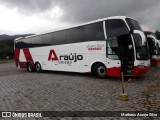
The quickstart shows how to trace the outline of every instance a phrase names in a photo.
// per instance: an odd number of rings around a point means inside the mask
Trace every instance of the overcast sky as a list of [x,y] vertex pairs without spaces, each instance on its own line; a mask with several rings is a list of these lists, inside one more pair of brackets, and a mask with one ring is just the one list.
[[137,20],[140,24],[144,30],[150,30],[154,31],[158,29],[160,30],[160,0],[0,0],[0,34],[20,34],[33,33],[37,34],[53,30],[78,24],[94,20],[111,16],[128,16],[133,18]]

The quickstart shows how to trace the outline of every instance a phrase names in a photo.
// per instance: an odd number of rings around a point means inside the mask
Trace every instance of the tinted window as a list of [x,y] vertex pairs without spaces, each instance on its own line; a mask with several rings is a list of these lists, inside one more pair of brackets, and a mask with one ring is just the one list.
[[15,48],[20,49],[21,48],[20,43],[19,41],[15,41]]
[[67,30],[67,39],[68,43],[84,42],[89,41],[100,41],[105,40],[104,36],[103,27],[103,22],[98,22],[100,23],[96,23],[83,26],[74,28],[72,29]]
[[138,47],[142,46],[142,39],[140,35],[138,34],[133,34],[133,37],[135,42],[135,46]]
[[52,38],[52,33],[50,33],[42,35],[42,39],[41,37],[42,41],[42,44],[45,45],[51,45],[53,43]]
[[[52,33],[45,34],[37,36],[30,38],[30,40],[24,40],[29,42],[31,44],[27,45],[29,43],[24,43],[26,44],[20,47],[24,48],[24,46],[33,47],[37,47],[49,45],[57,45],[73,43],[81,42],[92,41],[100,41],[105,40],[104,36],[103,27],[103,22],[99,22],[97,23],[91,24],[74,28],[66,30],[56,32]],[[17,44],[16,46],[18,46]]]
[[147,38],[148,44],[150,51],[151,56],[152,55],[156,55],[159,54],[158,48],[158,44],[156,44],[154,39],[150,38]]
[[85,41],[101,41],[105,39],[104,37],[103,26],[103,22],[99,22],[97,23],[91,24],[84,26],[85,38],[86,36],[85,40],[86,39]]
[[32,37],[32,47],[37,47],[42,46],[42,43],[41,36],[34,36],[36,37]]
[[142,46],[142,40],[140,35],[138,34],[133,34],[133,36],[135,43],[136,52],[136,56],[138,60],[145,60],[149,59],[150,56],[149,53],[148,47],[145,45]]
[[32,38],[26,38],[24,41],[26,45],[26,49],[28,47],[32,47]]
[[31,38],[27,38],[22,40],[18,42],[17,42],[16,46],[18,49],[31,47],[32,45],[31,41],[32,43]]
[[126,20],[131,30],[141,30],[142,32],[142,29],[138,22],[132,19],[128,18],[126,18]]
[[61,31],[53,33],[53,43],[51,43],[55,45],[66,44],[67,43],[66,36],[67,38],[66,33],[66,31]]
[[110,37],[118,36],[126,34],[130,33],[129,32],[129,31],[124,21],[119,19],[113,19],[111,20],[107,20],[105,25],[106,27],[106,31],[108,39]]
[[67,42],[69,43],[73,43],[85,41],[84,27],[82,26],[80,27],[79,27],[67,30]]
[[155,44],[153,39],[151,38],[147,38],[148,44],[151,49],[153,49],[154,45]]
[[38,47],[36,46],[42,45],[35,42],[37,41],[32,42],[32,39],[34,40],[35,38],[34,36],[34,39],[32,38],[26,38],[16,42],[15,45],[16,48],[19,49],[25,48]]

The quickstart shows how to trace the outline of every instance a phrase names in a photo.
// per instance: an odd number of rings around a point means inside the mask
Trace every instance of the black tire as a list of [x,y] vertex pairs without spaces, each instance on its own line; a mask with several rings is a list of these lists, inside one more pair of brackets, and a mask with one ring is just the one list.
[[37,72],[41,72],[42,68],[41,70],[41,65],[38,61],[35,65],[35,69]]
[[31,62],[30,61],[27,65],[27,71],[29,72],[33,72],[33,67]]
[[93,68],[93,73],[96,77],[101,78],[101,79],[106,78],[106,68],[103,64],[99,63],[97,63]]

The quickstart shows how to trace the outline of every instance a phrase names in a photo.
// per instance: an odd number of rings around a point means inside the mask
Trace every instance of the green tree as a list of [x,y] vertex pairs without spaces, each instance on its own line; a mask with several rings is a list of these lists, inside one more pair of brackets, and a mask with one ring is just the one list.
[[160,39],[160,33],[158,29],[157,29],[155,33],[155,34],[157,37],[157,39]]
[[14,45],[14,41],[12,40],[0,40],[0,59],[4,59],[8,56],[11,58],[15,57],[14,56],[14,49],[13,51],[14,47],[13,49]]

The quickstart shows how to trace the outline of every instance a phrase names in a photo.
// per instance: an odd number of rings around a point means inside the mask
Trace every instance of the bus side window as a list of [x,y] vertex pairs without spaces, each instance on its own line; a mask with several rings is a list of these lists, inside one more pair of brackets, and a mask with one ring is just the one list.
[[67,42],[70,43],[86,42],[89,41],[104,41],[105,39],[103,29],[103,22],[97,22],[99,23],[95,23],[82,26],[70,29],[67,30]]
[[112,38],[108,38],[106,42],[107,42],[106,48],[107,46],[107,51],[106,54],[107,52],[107,56],[109,59],[118,60],[119,60],[120,54],[118,45],[118,41],[117,37],[110,37]]
[[103,22],[99,22],[97,23],[86,25],[84,26],[84,30],[86,38],[86,41],[101,41],[105,40],[103,29]]
[[60,31],[53,33],[52,34],[53,40],[52,41],[53,46],[54,45],[67,44],[67,34],[66,30],[62,30],[64,31]]
[[41,36],[35,36],[37,37],[32,37],[32,45],[29,47],[38,47],[42,46],[42,43]]
[[20,43],[21,49],[23,48],[27,48],[32,46],[32,39],[30,38],[26,38]]
[[42,38],[42,45],[44,46],[51,45],[52,41],[52,33],[50,33],[42,35],[41,40]]
[[80,27],[78,27],[70,29],[67,30],[67,42],[70,43],[76,43],[85,41],[84,27],[82,26]]

